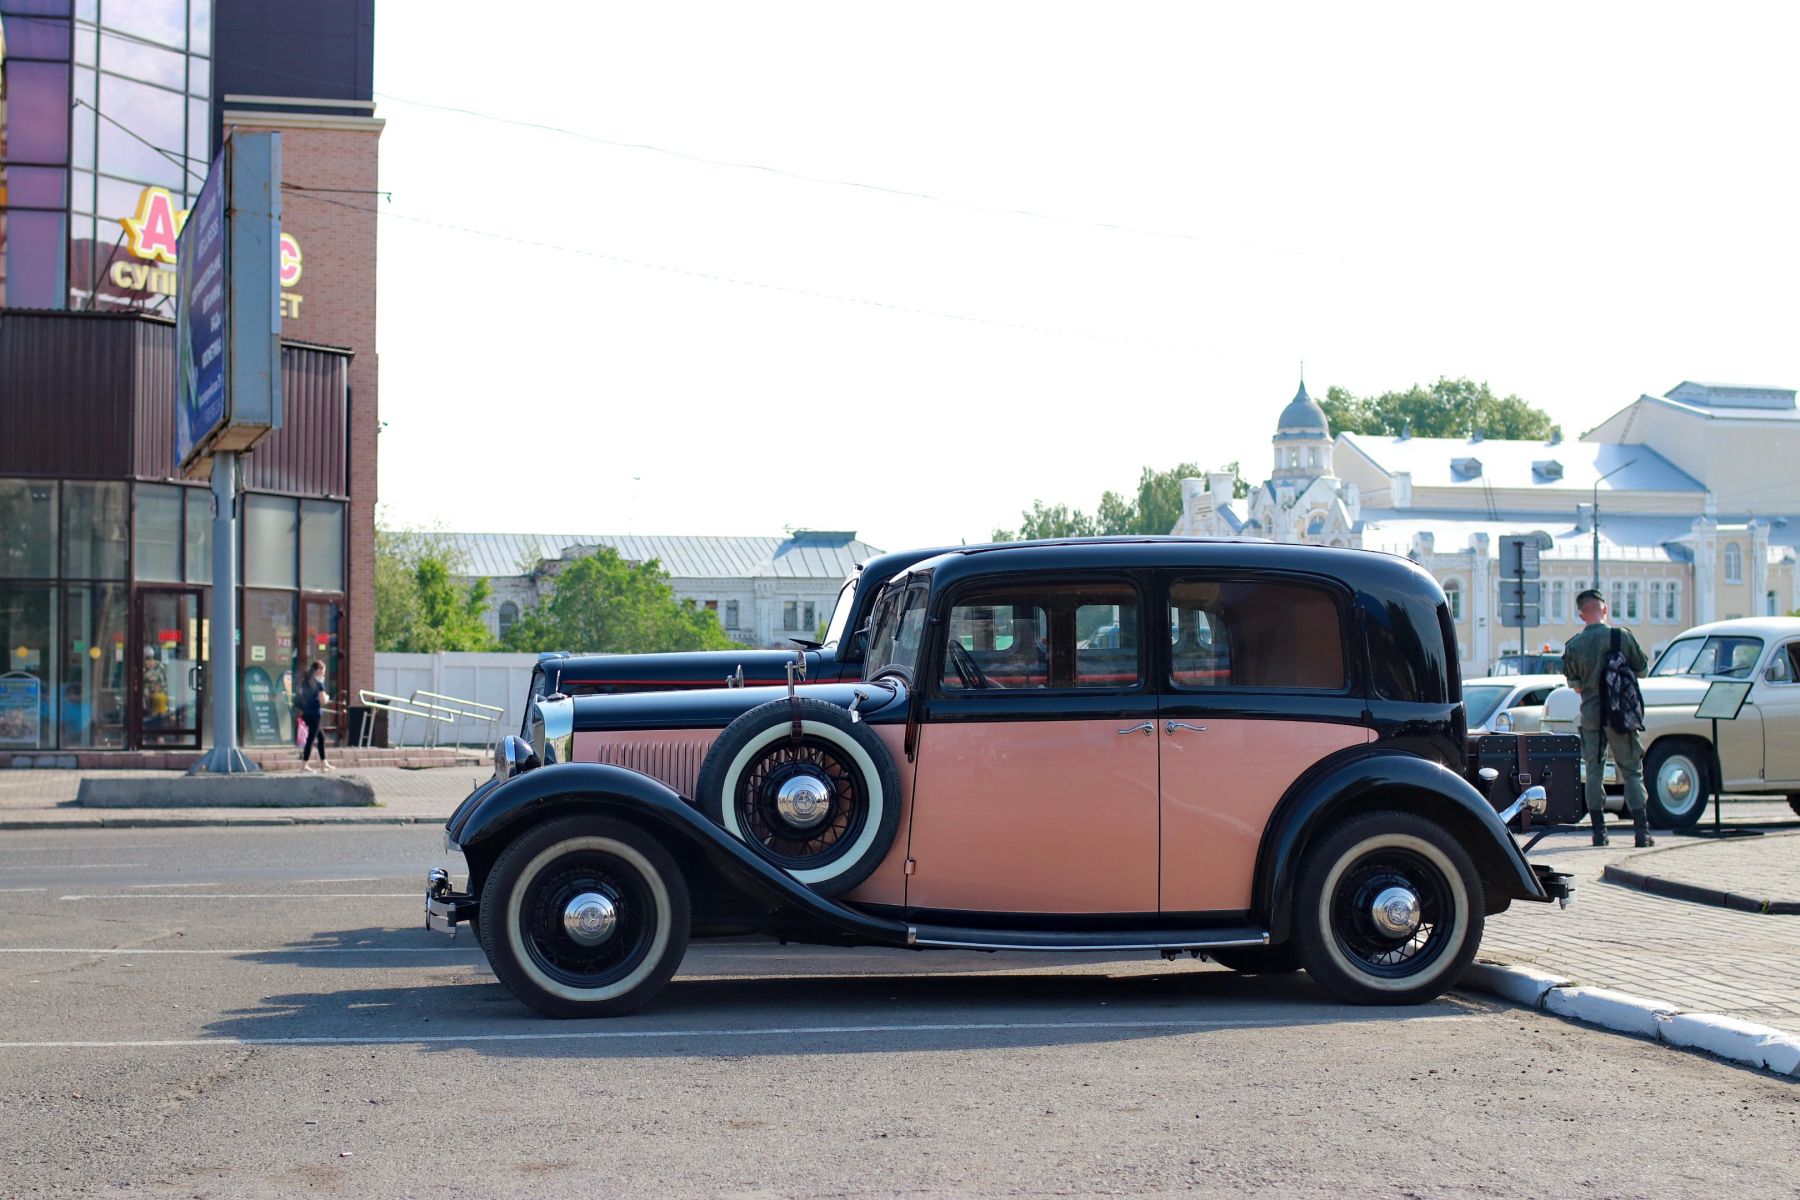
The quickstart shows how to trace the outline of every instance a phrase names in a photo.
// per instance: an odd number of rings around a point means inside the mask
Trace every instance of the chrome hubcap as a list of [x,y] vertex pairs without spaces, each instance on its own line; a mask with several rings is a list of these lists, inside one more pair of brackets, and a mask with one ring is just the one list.
[[811,775],[802,774],[791,777],[780,784],[775,799],[775,805],[783,820],[791,826],[800,829],[809,829],[823,822],[829,814],[831,806],[831,790],[823,780]]
[[1675,757],[1665,762],[1659,774],[1658,786],[1660,793],[1671,808],[1685,809],[1696,790],[1694,767],[1685,758]]
[[1397,938],[1408,937],[1418,929],[1421,923],[1420,905],[1417,895],[1407,888],[1395,886],[1386,888],[1377,895],[1371,906],[1371,917],[1375,925],[1382,933]]
[[617,908],[611,898],[599,893],[585,892],[571,899],[563,911],[563,927],[570,939],[583,946],[597,946],[609,940],[616,931],[618,920]]

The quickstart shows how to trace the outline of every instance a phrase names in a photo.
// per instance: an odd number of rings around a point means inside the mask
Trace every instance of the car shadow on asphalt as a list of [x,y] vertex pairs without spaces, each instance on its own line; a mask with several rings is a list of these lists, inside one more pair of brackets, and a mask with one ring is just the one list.
[[[781,948],[765,943],[772,959],[760,975],[678,975],[647,1008],[627,1018],[553,1021],[534,1014],[492,977],[470,978],[486,964],[438,961],[421,967],[417,985],[299,992],[267,996],[258,1005],[226,1013],[205,1027],[210,1035],[256,1041],[371,1041],[512,1058],[634,1058],[958,1051],[1001,1045],[1031,1047],[1101,1044],[1221,1031],[1247,1026],[1287,1028],[1464,1015],[1477,1007],[1453,998],[1421,1006],[1373,1008],[1338,1005],[1304,975],[1246,976],[1192,961],[1159,966],[1140,957],[1086,962],[1071,970],[1010,973],[1003,955],[972,966],[965,961],[933,969],[932,955],[902,956],[903,970],[871,972],[865,955],[834,969],[828,953],[799,964],[785,959]],[[316,935],[356,946],[387,946],[392,930],[368,929]],[[316,966],[334,954],[266,952],[243,957]],[[379,953],[344,957],[375,960],[391,969],[395,960]]]

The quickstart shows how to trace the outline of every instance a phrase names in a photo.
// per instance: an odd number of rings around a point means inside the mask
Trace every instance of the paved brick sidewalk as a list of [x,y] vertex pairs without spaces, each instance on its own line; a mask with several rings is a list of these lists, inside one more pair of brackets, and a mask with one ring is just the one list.
[[[392,823],[396,821],[441,822],[487,772],[474,765],[413,770],[392,767],[346,768],[341,773],[368,779],[375,793],[378,806],[361,808],[221,809],[193,808],[87,809],[73,804],[84,772],[69,770],[12,769],[0,772],[0,826],[42,825],[46,827],[69,825],[112,826],[161,822],[170,823],[283,824],[318,821]],[[91,773],[101,778],[168,778],[171,772],[108,771]]]
[[[1526,963],[1589,985],[1603,986],[1669,1002],[1689,1010],[1723,1014],[1800,1034],[1800,917],[1742,912],[1657,896],[1600,880],[1604,865],[1634,855],[1628,844],[1622,851],[1616,825],[1612,847],[1589,847],[1585,834],[1554,834],[1528,856],[1574,874],[1578,882],[1575,904],[1567,911],[1536,904],[1518,904],[1488,922],[1481,957],[1495,961]],[[1691,851],[1716,856],[1715,869],[1728,876],[1748,841],[1698,845]],[[1771,836],[1753,841],[1786,845],[1784,851],[1800,859],[1800,838]],[[1672,858],[1691,852],[1684,845]],[[1660,838],[1666,847],[1680,839]]]
[[[1613,879],[1664,894],[1728,907],[1766,910],[1779,905],[1778,911],[1790,915],[1800,912],[1800,835],[1781,834],[1757,838],[1675,842],[1665,839],[1657,849],[1639,852],[1612,864]],[[1628,873],[1628,878],[1618,879],[1620,870]]]

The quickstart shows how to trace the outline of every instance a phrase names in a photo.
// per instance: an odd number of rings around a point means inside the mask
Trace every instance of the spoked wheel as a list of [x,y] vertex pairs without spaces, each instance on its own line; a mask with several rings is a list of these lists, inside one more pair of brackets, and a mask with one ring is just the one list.
[[1302,962],[1309,974],[1337,996],[1352,1003],[1417,1003],[1432,999],[1453,985],[1478,948],[1484,924],[1482,881],[1467,853],[1446,830],[1422,818],[1400,812],[1378,812],[1353,818],[1326,836],[1309,855],[1302,871],[1295,907],[1296,934]]
[[483,889],[479,932],[483,948],[498,977],[521,1001],[551,1016],[618,1016],[642,1006],[663,987],[683,958],[689,934],[688,890],[675,862],[659,842],[636,826],[603,818],[572,817],[554,821],[518,839],[500,855]]
[[890,850],[899,824],[900,793],[897,772],[884,744],[863,723],[850,721],[847,710],[817,700],[801,699],[801,737],[793,737],[794,708],[783,699],[745,713],[724,730],[703,763],[697,789],[702,807],[716,822],[767,861],[824,895],[839,895],[865,880]]

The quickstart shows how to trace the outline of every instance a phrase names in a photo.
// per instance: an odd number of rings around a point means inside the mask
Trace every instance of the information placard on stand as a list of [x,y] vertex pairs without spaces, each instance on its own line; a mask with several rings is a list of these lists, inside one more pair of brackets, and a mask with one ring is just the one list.
[[1762,836],[1763,830],[1721,825],[1722,756],[1719,752],[1719,720],[1737,720],[1753,686],[1752,680],[1716,680],[1711,683],[1696,710],[1696,717],[1710,720],[1715,759],[1721,763],[1721,769],[1712,771],[1714,822],[1710,829],[1697,826],[1683,832],[1695,836],[1723,838]]

